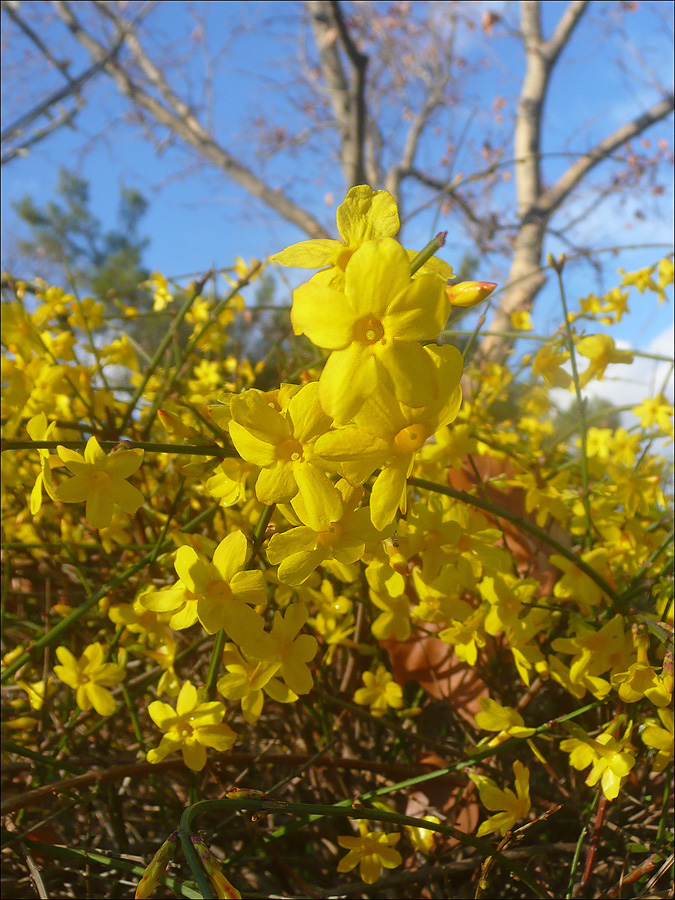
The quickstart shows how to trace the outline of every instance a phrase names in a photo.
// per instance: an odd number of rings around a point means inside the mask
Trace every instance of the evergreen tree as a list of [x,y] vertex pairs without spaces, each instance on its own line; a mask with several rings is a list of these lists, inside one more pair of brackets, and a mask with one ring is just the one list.
[[151,274],[142,264],[142,256],[150,241],[138,233],[139,223],[147,209],[148,203],[138,190],[121,188],[116,226],[106,231],[100,221],[91,211],[89,181],[62,168],[56,193],[57,199],[40,206],[28,194],[12,205],[21,220],[29,226],[30,238],[17,240],[19,254],[32,264],[27,276],[40,275],[52,283],[60,283],[65,289],[75,284],[80,292],[88,292],[106,304],[111,313],[115,310],[114,300],[145,310],[151,308],[152,302],[150,295],[138,285]]

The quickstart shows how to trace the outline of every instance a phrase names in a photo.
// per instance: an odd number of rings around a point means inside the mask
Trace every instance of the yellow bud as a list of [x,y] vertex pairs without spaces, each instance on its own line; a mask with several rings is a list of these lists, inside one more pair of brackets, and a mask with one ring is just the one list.
[[448,299],[453,307],[471,307],[476,305],[486,299],[493,291],[497,285],[495,283],[468,281],[446,287]]
[[169,837],[161,846],[146,869],[137,887],[135,895],[135,900],[145,900],[150,897],[158,885],[165,872],[172,857],[175,849],[177,838],[175,831]]
[[158,410],[158,417],[168,432],[187,439],[193,439],[201,437],[199,432],[181,422],[179,418],[165,410]]
[[245,788],[237,788],[226,792],[225,796],[229,799],[263,799],[267,797],[265,793],[258,790]]

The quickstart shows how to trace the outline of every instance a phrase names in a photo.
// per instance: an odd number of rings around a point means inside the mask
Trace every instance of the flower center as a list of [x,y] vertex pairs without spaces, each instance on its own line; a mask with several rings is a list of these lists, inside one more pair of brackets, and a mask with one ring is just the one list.
[[105,489],[110,483],[110,476],[106,471],[100,470],[94,470],[90,476],[92,489]]
[[380,341],[384,344],[386,340],[384,336],[384,328],[381,321],[373,315],[363,317],[356,322],[354,328],[354,339],[362,343],[369,344],[374,344]]
[[303,460],[303,445],[296,440],[289,438],[277,446],[277,459],[286,462],[293,462]]
[[327,530],[318,534],[317,541],[317,548],[330,550],[334,545],[339,535],[339,530],[336,524],[331,524]]
[[186,740],[192,736],[193,732],[193,728],[189,722],[184,722],[179,724],[177,729],[179,738]]
[[228,601],[232,597],[232,592],[228,584],[221,580],[215,580],[208,585],[205,593],[214,600],[222,602]]
[[354,252],[354,250],[347,247],[344,247],[339,253],[336,259],[335,264],[337,267],[345,271],[348,263],[350,259]]
[[399,432],[394,439],[394,443],[398,453],[402,454],[413,453],[421,448],[429,436],[429,431],[423,424],[414,424],[406,427]]

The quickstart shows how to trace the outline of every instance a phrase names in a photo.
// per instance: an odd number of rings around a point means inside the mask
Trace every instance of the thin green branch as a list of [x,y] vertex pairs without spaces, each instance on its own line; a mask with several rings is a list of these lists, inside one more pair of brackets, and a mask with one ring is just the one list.
[[[233,449],[221,447],[214,444],[200,445],[162,443],[146,441],[134,441],[125,439],[121,441],[99,441],[101,448],[109,452],[119,447],[126,449],[141,449],[154,452],[174,453],[178,455],[188,455],[211,456],[219,458],[225,458],[230,457],[239,458],[239,454]],[[0,444],[0,453],[9,450],[20,450],[45,449],[56,450],[60,445],[69,449],[80,450],[86,448],[87,441],[51,441],[3,440]]]
[[556,260],[550,255],[549,260],[557,276],[561,301],[563,309],[566,341],[570,356],[573,380],[579,413],[579,428],[581,440],[581,457],[582,499],[585,513],[586,523],[585,541],[587,548],[590,543],[592,528],[592,520],[590,504],[587,441],[587,429],[585,400],[582,396],[576,357],[576,350],[568,308],[562,275],[565,260],[564,256]]
[[201,294],[206,283],[213,274],[209,270],[201,279],[192,285],[182,306],[173,320],[153,356],[151,362],[128,404],[126,410],[119,427],[119,433],[122,434],[130,422],[137,405],[144,393],[148,383],[159,364],[161,359],[174,337],[188,312],[196,300]]
[[447,232],[438,232],[414,258],[411,262],[410,269],[410,274],[414,275],[439,249],[445,245]]

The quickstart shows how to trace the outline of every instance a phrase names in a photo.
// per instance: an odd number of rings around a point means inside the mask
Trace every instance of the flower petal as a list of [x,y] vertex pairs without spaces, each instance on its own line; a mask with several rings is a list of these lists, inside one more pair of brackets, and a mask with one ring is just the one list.
[[431,359],[420,344],[406,340],[394,340],[379,350],[376,358],[378,366],[385,370],[396,398],[410,406],[424,406],[436,397],[438,390],[435,368]]
[[343,349],[351,342],[356,315],[345,294],[312,280],[301,285],[293,292],[293,303],[291,313],[291,320],[295,334],[305,334],[316,346],[329,350]]
[[326,239],[314,239],[293,244],[271,257],[272,261],[284,266],[304,268],[321,268],[328,265],[333,265],[344,248],[341,241]]
[[377,373],[374,354],[357,343],[353,343],[344,349],[334,351],[328,359],[321,374],[319,383],[321,403],[325,412],[334,419],[336,425],[345,424],[357,413],[377,384]]
[[251,605],[266,605],[266,599],[265,578],[263,572],[255,570],[237,572],[232,578],[230,585],[233,594],[237,601],[241,601]]
[[244,567],[248,550],[248,541],[241,530],[236,530],[227,535],[220,543],[213,554],[213,563],[225,583],[229,583],[234,575]]
[[383,190],[374,191],[367,185],[354,185],[348,192],[344,200],[338,207],[336,213],[336,223],[340,234],[349,247],[357,246],[365,241],[388,237],[394,237],[400,229],[400,222],[396,203],[391,194]]

